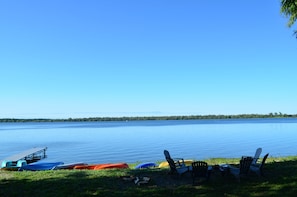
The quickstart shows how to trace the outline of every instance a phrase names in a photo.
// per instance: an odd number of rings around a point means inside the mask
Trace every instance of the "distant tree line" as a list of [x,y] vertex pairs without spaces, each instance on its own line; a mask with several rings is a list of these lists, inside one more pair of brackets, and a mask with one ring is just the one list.
[[210,119],[241,119],[262,118],[297,118],[297,114],[282,114],[280,111],[279,113],[275,112],[276,113],[262,114],[250,114],[228,115],[197,115],[175,116],[154,116],[120,117],[101,117],[79,118],[57,119],[24,119],[6,118],[0,119],[0,122],[85,122],[106,121],[127,121],[160,120],[189,120]]

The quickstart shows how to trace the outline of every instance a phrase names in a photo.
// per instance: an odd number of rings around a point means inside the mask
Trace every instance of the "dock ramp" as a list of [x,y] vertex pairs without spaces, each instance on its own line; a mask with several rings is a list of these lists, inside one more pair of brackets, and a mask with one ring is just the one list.
[[9,161],[16,162],[20,160],[26,160],[28,164],[29,163],[32,163],[38,161],[47,157],[46,154],[47,147],[35,147],[30,149],[29,149],[19,153],[11,156],[4,159],[4,161]]

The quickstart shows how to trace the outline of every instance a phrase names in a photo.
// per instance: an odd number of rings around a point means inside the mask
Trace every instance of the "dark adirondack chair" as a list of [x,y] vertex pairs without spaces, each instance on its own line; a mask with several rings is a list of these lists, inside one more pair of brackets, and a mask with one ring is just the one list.
[[234,175],[238,180],[239,182],[241,177],[247,176],[250,169],[251,164],[253,160],[253,157],[242,157],[240,161],[240,165],[239,168],[233,167],[234,166],[229,166],[230,170],[230,173]]
[[189,171],[189,170],[188,166],[185,165],[184,160],[185,159],[179,158],[173,158],[175,159],[171,158],[171,157],[168,151],[166,150],[164,150],[164,154],[167,161],[170,167],[170,174],[178,174],[180,175],[184,173]]
[[263,158],[261,163],[259,164],[253,164],[250,166],[250,170],[256,173],[260,176],[264,176],[263,169],[264,165],[266,160],[269,155],[269,153],[267,153]]
[[202,161],[196,161],[192,163],[192,169],[191,173],[193,181],[193,186],[194,184],[196,179],[199,179],[199,181],[207,181],[209,179],[211,171],[211,169],[206,162]]

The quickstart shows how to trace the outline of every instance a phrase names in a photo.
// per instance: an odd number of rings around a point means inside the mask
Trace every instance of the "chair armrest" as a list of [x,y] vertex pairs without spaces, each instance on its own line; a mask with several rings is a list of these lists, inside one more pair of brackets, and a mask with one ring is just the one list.
[[253,164],[252,162],[251,167],[255,167],[259,168],[261,165],[262,164],[258,163]]
[[171,158],[175,161],[179,161],[180,160],[184,161],[184,159],[182,158]]
[[185,166],[185,163],[183,158],[173,158],[175,164],[178,164],[178,166]]
[[236,170],[240,168],[230,165],[228,165],[228,167],[230,170],[234,170],[235,169]]

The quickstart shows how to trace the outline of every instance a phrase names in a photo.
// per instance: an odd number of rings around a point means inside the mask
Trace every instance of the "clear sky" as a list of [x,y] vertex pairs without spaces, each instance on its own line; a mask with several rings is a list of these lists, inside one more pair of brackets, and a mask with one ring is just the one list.
[[248,0],[244,1],[228,0],[224,1],[180,0],[58,0],[41,1],[37,0],[20,1],[12,0],[6,1],[2,0],[0,7],[0,118],[64,118],[118,116],[185,115],[270,113],[278,112],[290,114],[297,114],[297,74],[297,40],[293,35],[293,31],[296,26],[291,29],[287,27],[287,19],[280,12],[280,0]]

